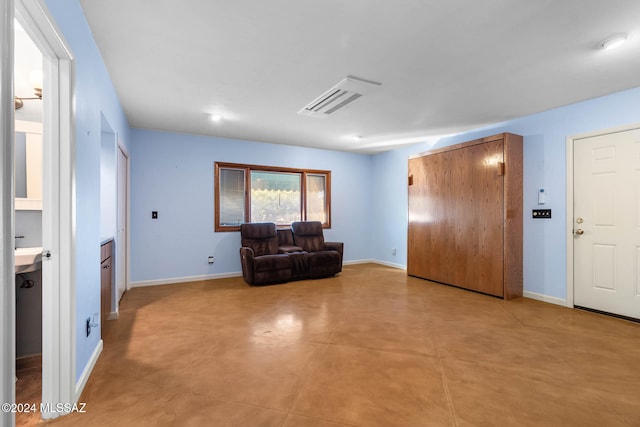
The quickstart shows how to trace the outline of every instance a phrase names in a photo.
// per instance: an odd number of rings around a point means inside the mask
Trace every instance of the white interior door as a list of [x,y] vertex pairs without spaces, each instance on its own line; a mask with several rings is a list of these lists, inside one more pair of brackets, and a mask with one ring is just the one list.
[[127,232],[128,226],[127,222],[128,200],[128,157],[123,151],[121,147],[118,147],[117,154],[117,220],[116,253],[116,305],[118,306],[119,302],[127,287],[126,281],[127,273],[127,249],[128,245],[127,238]]
[[624,131],[574,140],[574,305],[640,319],[640,129]]
[[[43,264],[43,270],[42,323],[42,402],[53,407],[60,402],[77,402],[86,382],[87,375],[76,376],[75,342],[76,338],[75,274],[75,211],[74,206],[75,172],[75,130],[73,117],[74,63],[72,51],[62,35],[54,25],[54,20],[41,0],[18,0],[14,2],[0,2],[0,13],[9,24],[5,26],[0,25],[0,35],[13,27],[12,11],[7,14],[7,8],[15,9],[15,16],[42,53],[44,69],[43,76],[43,172],[42,193],[43,197],[42,234],[43,249],[52,255]],[[5,339],[3,326],[2,331],[2,355],[9,352],[14,353],[14,340]],[[2,396],[7,396],[4,390],[14,390],[14,377],[3,375]],[[12,81],[12,71],[5,72],[5,64],[13,62],[2,60],[2,84]],[[8,118],[14,119],[12,113],[7,116],[4,109],[0,106],[0,120],[3,131],[13,127],[4,126]],[[44,419],[59,417],[60,412],[46,411],[41,414]],[[3,305],[1,320],[8,314],[15,315],[14,309]],[[9,322],[10,331],[14,330],[16,320],[12,318]],[[12,167],[3,170],[2,185],[7,171],[12,174]],[[3,372],[13,372],[13,368],[9,369],[2,363]],[[9,304],[15,308],[15,300],[11,298]],[[3,96],[3,105],[10,105]],[[10,396],[2,402],[12,402]],[[10,43],[0,48],[3,52]],[[15,358],[9,362],[15,367]],[[6,418],[0,417],[2,426]],[[2,94],[12,93],[8,90]]]

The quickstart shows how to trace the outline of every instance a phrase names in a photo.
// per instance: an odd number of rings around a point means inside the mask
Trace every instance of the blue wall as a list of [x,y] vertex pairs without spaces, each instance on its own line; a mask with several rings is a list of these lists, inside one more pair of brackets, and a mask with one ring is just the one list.
[[[131,281],[136,282],[198,276],[237,273],[241,271],[239,256],[240,239],[239,232],[214,232],[214,165],[216,161],[312,169],[332,170],[332,228],[325,230],[325,239],[345,242],[345,261],[370,258],[371,191],[371,156],[331,151],[228,139],[141,130],[133,129],[132,133],[131,166]],[[206,262],[209,255],[215,256],[216,262],[211,266]],[[158,219],[151,219],[151,211],[158,211]]]
[[[426,150],[427,144],[419,144],[372,156],[234,140],[138,130],[131,131],[78,0],[45,0],[75,56],[76,231],[76,373],[81,374],[100,339],[98,330],[85,338],[83,320],[100,311],[99,266],[100,223],[100,134],[102,113],[131,155],[131,280],[135,282],[238,272],[240,268],[238,252],[239,236],[237,232],[217,233],[213,232],[213,162],[220,161],[332,170],[333,228],[326,231],[326,239],[345,241],[345,261],[374,259],[400,266],[406,265],[407,201],[406,175],[408,155]],[[640,88],[556,109],[440,140],[438,147],[506,131],[525,135],[525,222],[524,226],[525,290],[563,299],[566,293],[565,223],[566,173],[565,140],[567,136],[632,123],[640,122]],[[540,186],[547,190],[547,207],[553,209],[553,220],[532,222],[527,213],[536,205],[536,191]],[[208,255],[216,255],[216,263],[210,267],[206,261]],[[159,210],[159,220],[151,220],[151,210]]]
[[[441,139],[433,148],[446,146],[503,132],[510,132],[524,136],[524,287],[526,291],[562,299],[566,297],[566,138],[575,135],[640,122],[640,87],[630,90],[570,105],[473,131]],[[374,242],[371,258],[406,265],[406,251],[398,253],[397,258],[390,255],[389,248],[406,245],[407,192],[406,183],[408,155],[423,152],[428,148],[424,143],[411,147],[376,155],[373,162],[374,176],[390,184],[384,188],[378,181],[376,187],[381,190],[374,193],[373,223],[385,230]],[[552,220],[531,220],[531,209],[537,208],[537,191],[540,187],[545,189],[547,200],[545,208],[552,208]]]
[[[132,262],[131,281],[138,282],[239,272],[239,233],[213,233],[213,162],[220,161],[333,170],[333,228],[326,231],[327,238],[345,241],[345,261],[373,259],[400,267],[406,267],[407,217],[407,164],[409,156],[430,149],[430,144],[421,143],[370,156],[244,141],[136,130],[132,134]],[[433,147],[441,147],[502,132],[509,132],[524,135],[524,287],[526,291],[565,300],[566,293],[566,138],[572,135],[640,122],[640,87],[441,139]],[[537,190],[545,188],[547,200],[545,207],[553,210],[552,220],[531,220],[530,210],[537,207]],[[217,257],[213,267],[206,263],[207,254]],[[159,220],[151,220],[151,210],[159,210]]]
[[105,66],[78,0],[46,0],[47,5],[64,37],[69,44],[75,59],[75,136],[76,229],[75,243],[76,261],[76,376],[80,377],[100,339],[100,329],[94,328],[90,336],[86,337],[84,326],[85,319],[100,311],[100,171],[101,113],[105,116],[124,145],[128,144],[130,130],[125,116]]

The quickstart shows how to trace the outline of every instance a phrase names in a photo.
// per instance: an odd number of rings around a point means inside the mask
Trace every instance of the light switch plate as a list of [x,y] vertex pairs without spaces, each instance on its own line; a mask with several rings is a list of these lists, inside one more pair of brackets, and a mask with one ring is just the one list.
[[537,219],[550,219],[551,217],[551,209],[533,209],[532,212],[532,218]]

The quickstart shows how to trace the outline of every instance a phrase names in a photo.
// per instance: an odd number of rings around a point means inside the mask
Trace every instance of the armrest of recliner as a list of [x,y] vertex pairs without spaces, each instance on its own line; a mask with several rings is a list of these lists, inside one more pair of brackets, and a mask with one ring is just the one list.
[[323,250],[332,250],[337,251],[340,255],[341,260],[342,260],[343,254],[343,242],[324,242],[324,245]]
[[254,284],[254,271],[253,267],[254,263],[254,251],[249,247],[240,247],[240,253],[242,269],[243,276],[246,282],[250,284]]

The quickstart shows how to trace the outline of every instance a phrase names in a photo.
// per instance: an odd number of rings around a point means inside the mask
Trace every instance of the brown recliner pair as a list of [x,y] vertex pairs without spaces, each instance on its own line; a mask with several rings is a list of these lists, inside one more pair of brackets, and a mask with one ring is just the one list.
[[240,255],[244,280],[250,285],[262,285],[311,278],[328,277],[341,272],[343,255],[343,242],[325,242],[321,223],[317,221],[306,222],[295,222],[288,229],[277,229],[275,223],[249,223],[241,225],[241,242]]

